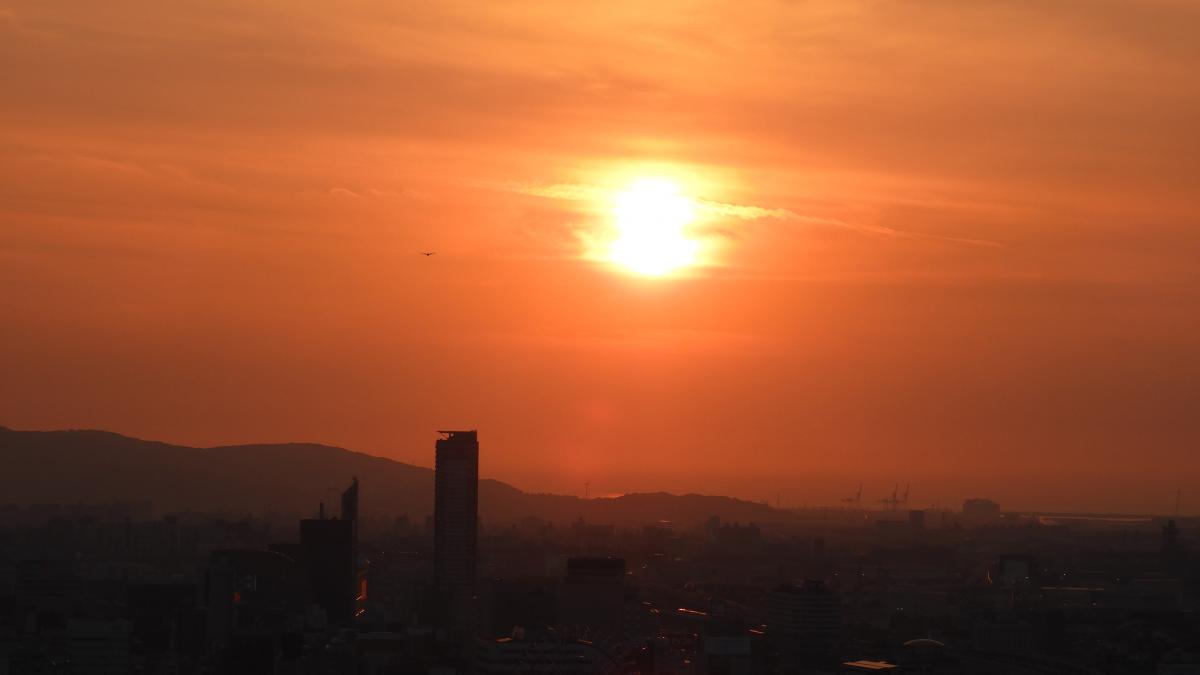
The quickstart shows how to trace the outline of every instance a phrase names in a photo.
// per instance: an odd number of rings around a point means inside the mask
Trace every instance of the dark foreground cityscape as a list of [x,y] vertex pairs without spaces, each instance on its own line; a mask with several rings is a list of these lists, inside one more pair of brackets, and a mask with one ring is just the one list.
[[716,514],[700,522],[668,522],[649,512],[639,525],[528,517],[515,522],[497,522],[479,509],[479,443],[476,431],[446,431],[437,442],[433,515],[362,513],[359,479],[348,475],[336,504],[314,493],[312,513],[296,522],[277,515],[187,512],[156,515],[151,504],[135,501],[105,504],[10,504],[0,509],[0,675],[46,673],[256,673],[676,675],[784,675],[804,673],[1200,673],[1200,569],[1194,548],[1200,526],[1195,518],[1039,515],[1007,512],[988,498],[969,499],[958,509],[912,509],[897,495],[868,506],[858,492],[838,508],[796,510],[777,523],[725,522]]

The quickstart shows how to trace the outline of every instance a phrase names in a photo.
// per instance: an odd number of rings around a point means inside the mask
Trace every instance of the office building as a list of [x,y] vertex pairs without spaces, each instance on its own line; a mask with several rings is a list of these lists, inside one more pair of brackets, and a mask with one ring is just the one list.
[[572,557],[567,560],[566,575],[558,593],[558,615],[559,625],[578,634],[593,637],[617,637],[623,635],[626,594],[625,580],[626,566],[624,559],[607,557]]
[[558,675],[610,675],[617,670],[615,663],[590,642],[564,638],[552,632],[538,631],[519,631],[516,635],[506,638],[480,641],[475,658],[474,668],[477,675],[527,675],[531,674]]
[[[216,658],[220,672],[239,673],[270,672],[277,655],[288,651],[287,645],[301,642],[300,626],[293,621],[295,617],[302,616],[306,605],[308,582],[304,569],[296,561],[281,553],[250,549],[224,549],[212,552],[204,573],[202,591],[207,614],[206,628],[201,633],[206,636],[208,652]],[[299,656],[294,649],[290,656]]]
[[969,527],[974,527],[998,523],[1001,518],[1001,507],[997,502],[984,498],[973,498],[964,500],[962,515],[963,524]]
[[322,505],[318,519],[305,519],[300,522],[300,545],[302,561],[309,573],[313,602],[325,610],[327,619],[335,625],[345,625],[352,620],[356,605],[356,598],[360,595],[357,571],[357,548],[358,482],[355,478],[350,487],[343,492],[341,500],[341,518],[326,519]]
[[443,437],[436,442],[434,525],[434,583],[441,628],[460,637],[472,635],[476,589],[477,514],[478,500],[478,440],[476,431],[441,431]]
[[809,665],[823,662],[835,653],[841,626],[841,600],[839,595],[822,580],[806,580],[799,584],[782,584],[768,595],[767,634],[778,671],[787,672],[800,665]]

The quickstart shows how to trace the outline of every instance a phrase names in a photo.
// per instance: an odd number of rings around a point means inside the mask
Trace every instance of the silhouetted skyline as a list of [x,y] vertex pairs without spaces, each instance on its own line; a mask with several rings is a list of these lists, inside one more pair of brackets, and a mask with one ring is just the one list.
[[[1197,518],[1048,516],[1007,511],[989,498],[967,499],[960,508],[909,508],[898,487],[882,502],[794,512],[757,505],[758,521],[738,522],[735,500],[707,498],[691,516],[668,518],[663,494],[615,523],[613,509],[575,515],[560,508],[572,504],[613,505],[627,498],[553,498],[559,510],[538,515],[499,511],[480,499],[478,432],[450,431],[435,441],[433,486],[413,513],[388,510],[406,503],[386,496],[410,487],[385,470],[324,492],[341,507],[335,516],[322,500],[297,522],[275,507],[255,513],[184,511],[162,514],[142,501],[13,504],[0,506],[0,572],[12,580],[0,589],[0,667],[12,672],[89,673],[438,672],[485,675],[537,672],[577,675],[795,675],[883,671],[927,675],[973,672],[1138,673],[1150,666],[1174,672],[1200,663],[1200,636],[1193,621],[1200,582],[1193,554],[1200,527]],[[25,433],[0,430],[6,453],[82,439],[109,451],[131,440],[95,432]],[[262,483],[291,481],[281,453]],[[332,463],[321,469],[324,481],[334,481],[352,465]],[[323,490],[296,485],[314,500]],[[198,488],[217,492],[223,485],[209,481]],[[179,452],[157,444],[152,453]],[[285,446],[294,458],[303,446]]]
[[0,0],[0,674],[79,675],[715,675],[1200,674],[1200,280],[1200,3],[1183,0],[781,1],[718,3],[553,0],[341,3]]
[[[181,509],[231,509],[236,512],[258,512],[268,508],[310,512],[310,495],[326,488],[326,477],[332,473],[353,476],[366,475],[369,484],[389,487],[373,501],[377,510],[400,513],[433,514],[433,467],[411,465],[334,447],[301,443],[189,448],[95,431],[19,431],[0,427],[0,486],[14,502],[109,503],[142,500],[160,512]],[[482,476],[480,483],[481,498],[490,511],[503,519],[570,514],[571,518],[591,515],[623,523],[634,522],[648,506],[669,518],[699,519],[717,511],[738,519],[765,520],[780,506],[782,513],[795,509],[875,510],[905,513],[911,508],[956,508],[994,494],[975,484],[955,485],[949,497],[935,502],[917,497],[922,485],[879,485],[877,494],[854,485],[865,493],[826,502],[795,503],[778,499],[746,500],[718,494],[672,494],[664,491],[594,494],[586,501],[581,493],[560,495],[540,493]],[[1006,510],[1045,514],[1102,513],[1158,515],[1195,514],[1186,492],[1181,489],[1158,496],[1142,509],[1136,501],[1129,510],[1088,507],[1106,503],[1102,498],[1072,507],[1052,499],[1042,504],[1029,495],[1022,501],[1003,503]],[[60,466],[52,481],[43,469],[49,456]],[[104,482],[91,481],[99,466],[112,476]]]

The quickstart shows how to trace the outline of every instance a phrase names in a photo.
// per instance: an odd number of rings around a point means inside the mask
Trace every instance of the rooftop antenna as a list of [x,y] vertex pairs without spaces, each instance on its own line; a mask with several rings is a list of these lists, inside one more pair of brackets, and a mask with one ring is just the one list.
[[585,482],[585,500],[589,500],[590,498],[590,482],[586,481]]
[[1181,488],[1177,488],[1174,509],[1174,516],[1177,520],[1180,516],[1181,498]]

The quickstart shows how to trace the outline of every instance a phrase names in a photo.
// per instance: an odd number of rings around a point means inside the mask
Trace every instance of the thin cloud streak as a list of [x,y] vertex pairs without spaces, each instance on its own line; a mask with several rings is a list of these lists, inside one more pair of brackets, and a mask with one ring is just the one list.
[[[718,217],[731,218],[746,221],[773,219],[817,226],[832,227],[854,231],[862,234],[898,238],[917,239],[948,242],[973,246],[1000,247],[1002,243],[984,239],[948,236],[929,233],[905,231],[882,226],[848,222],[844,220],[806,215],[788,209],[728,203],[711,200],[695,199],[700,210]],[[509,185],[506,189],[519,194],[557,200],[585,202],[598,202],[611,198],[612,190],[596,185],[559,183],[546,185],[526,184]]]

